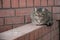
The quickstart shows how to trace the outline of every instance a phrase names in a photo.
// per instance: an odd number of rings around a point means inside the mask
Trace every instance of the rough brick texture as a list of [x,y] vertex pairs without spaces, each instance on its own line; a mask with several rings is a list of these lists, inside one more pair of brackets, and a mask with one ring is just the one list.
[[1,0],[0,1],[0,9],[1,7]]
[[47,6],[47,0],[41,0],[41,6]]
[[34,0],[34,6],[40,6],[40,2],[42,1],[38,0]]
[[4,23],[3,24],[4,20],[3,18],[0,18],[0,25],[1,25],[5,24]]
[[26,0],[19,0],[19,7],[26,7]]
[[28,15],[30,15],[31,12],[32,14],[33,9],[31,8],[27,8],[23,9],[17,9],[16,12],[16,16]]
[[38,34],[39,30],[37,30],[39,29],[35,30],[35,40],[39,37],[39,32]]
[[55,0],[55,5],[60,5],[60,0]]
[[54,4],[54,0],[48,0],[48,6],[53,6]]
[[2,32],[12,29],[12,25],[3,25],[5,26],[0,26],[0,32]]
[[50,40],[51,35],[50,34],[49,32],[48,34],[43,37],[42,40]]
[[[33,30],[32,32],[29,33],[27,33],[27,35],[24,35],[20,37],[15,39],[15,40],[17,40],[19,39],[22,40],[23,37],[23,40],[59,40],[59,29],[58,29],[58,25],[57,25],[57,28],[53,30],[51,30],[52,29],[52,27],[43,26],[44,27],[38,28],[39,29]],[[56,27],[56,25],[55,26]],[[42,32],[42,31],[44,31]],[[40,36],[40,35],[42,35]],[[26,38],[28,38],[26,39]],[[56,23],[55,23],[56,24]],[[49,30],[49,31],[48,30]],[[48,31],[48,32],[47,31]]]
[[0,17],[5,17],[10,16],[14,16],[14,10],[9,10],[11,9],[7,10],[0,10]]
[[10,0],[3,0],[3,8],[10,8]]
[[30,38],[29,39],[30,35],[28,34],[25,35],[25,40],[29,40]]
[[60,20],[60,14],[53,14],[53,19],[55,20],[57,20],[55,19]]
[[15,24],[20,23],[24,23],[24,17],[11,17],[9,18],[5,18],[5,24]]
[[[60,20],[60,0],[0,0],[0,32],[2,32],[15,28],[20,27],[26,24],[26,23],[30,23],[31,22],[30,15],[35,7],[42,7],[48,9],[49,11],[53,13],[53,19],[54,21],[59,20]],[[50,27],[52,28],[48,27],[44,26],[44,27],[37,29],[33,31],[32,32],[25,35],[16,39],[17,40],[58,40],[59,38],[58,39],[59,35],[58,37],[59,33],[58,24],[56,21],[53,25],[53,26]]]
[[60,7],[53,7],[53,13],[60,13]]
[[34,32],[33,30],[30,34],[30,40],[35,40],[34,37],[35,39]]
[[31,21],[31,19],[29,15],[24,17],[27,17],[25,19],[25,23],[30,23]]
[[18,0],[11,0],[11,4],[12,8],[18,8]]
[[21,37],[14,40],[24,40],[25,37],[23,36]]
[[27,0],[27,7],[33,7],[33,0]]

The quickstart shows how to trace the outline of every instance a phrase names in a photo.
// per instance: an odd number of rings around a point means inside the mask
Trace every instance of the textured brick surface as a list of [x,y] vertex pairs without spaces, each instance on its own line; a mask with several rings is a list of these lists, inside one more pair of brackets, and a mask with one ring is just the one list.
[[47,0],[41,0],[41,6],[47,6]]
[[0,17],[12,16],[14,16],[14,10],[9,10],[11,9],[7,10],[0,10]]
[[56,36],[51,39],[53,40],[59,40],[59,35],[56,35]]
[[53,14],[53,19],[58,20],[60,20],[60,14]]
[[1,7],[1,0],[0,1],[0,9]]
[[10,8],[10,0],[3,0],[3,8]]
[[60,0],[55,0],[55,5],[60,5]]
[[34,6],[40,6],[40,0],[34,0]]
[[17,9],[16,12],[16,16],[28,15],[31,13],[32,13],[33,9],[31,8],[26,8],[24,9]]
[[56,20],[57,18],[56,14],[53,14],[53,19]]
[[14,40],[24,40],[24,36],[20,37]]
[[30,38],[29,39],[30,35],[28,34],[25,35],[25,40],[29,40]]
[[35,40],[37,40],[39,37],[39,30],[37,30],[39,29],[35,30]]
[[51,30],[56,30],[59,26],[58,27],[58,22],[57,22],[53,23],[53,25],[51,26]]
[[0,26],[0,32],[2,32],[12,29],[12,25],[3,25],[5,26]]
[[0,18],[0,25],[3,25],[4,23],[4,22],[3,18]]
[[26,23],[30,23],[31,21],[31,19],[29,15],[24,17],[26,18],[25,19]]
[[60,13],[60,7],[53,7],[53,13]]
[[[22,27],[20,26],[24,25],[24,24],[25,21],[26,23],[31,22],[30,16],[26,16],[29,15],[32,13],[34,7],[41,7],[42,5],[42,7],[47,9],[51,12],[53,13],[53,20],[55,21],[56,20],[60,20],[60,0],[0,0],[0,32],[3,32],[9,30],[13,28]],[[50,27],[45,26],[41,28],[35,30],[23,36],[16,39],[17,40],[58,40],[59,38],[58,39],[59,35],[58,37],[59,33],[58,31],[59,31],[58,27],[58,23],[55,22],[53,25],[53,27],[52,25],[50,30]],[[24,17],[25,15],[25,19],[24,21]],[[22,25],[21,23],[22,23],[23,23]],[[3,7],[2,8],[2,6],[3,6]],[[49,32],[49,33],[48,34],[48,32]],[[51,34],[50,35],[50,33],[51,33]],[[50,39],[50,37],[51,37],[51,38]]]
[[5,18],[5,24],[15,24],[20,23],[24,23],[24,17],[11,17],[13,18],[9,17],[11,18]]
[[33,0],[27,0],[27,7],[32,7],[33,5]]
[[54,0],[48,0],[48,6],[53,6],[54,4]]
[[39,32],[39,39],[42,35],[42,28],[39,28],[38,34]]
[[26,7],[26,0],[19,0],[19,7]]
[[42,33],[41,35],[44,35],[48,33],[49,31],[50,33],[50,28],[49,28],[46,26],[45,26],[41,29]]
[[18,8],[18,0],[11,0],[12,9],[13,8]]
[[30,33],[30,40],[35,40],[34,31]]
[[44,40],[50,40],[51,35],[50,34],[50,33],[46,35],[41,39]]

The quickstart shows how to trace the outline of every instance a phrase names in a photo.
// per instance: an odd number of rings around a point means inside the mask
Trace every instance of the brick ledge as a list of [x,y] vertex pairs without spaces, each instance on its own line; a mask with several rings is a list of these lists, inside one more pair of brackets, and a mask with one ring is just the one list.
[[32,31],[42,27],[44,26],[38,26],[32,25],[32,23],[28,24],[27,24],[21,27],[18,27],[4,32],[0,33],[0,39],[8,40],[11,39],[9,40],[14,40],[14,39],[24,35],[30,32],[32,32]]

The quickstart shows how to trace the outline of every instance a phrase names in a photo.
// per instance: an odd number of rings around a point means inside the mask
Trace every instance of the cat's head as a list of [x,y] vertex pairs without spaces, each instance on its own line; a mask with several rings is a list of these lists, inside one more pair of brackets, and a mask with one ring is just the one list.
[[34,8],[35,14],[39,15],[43,15],[44,16],[47,12],[48,10],[45,8]]

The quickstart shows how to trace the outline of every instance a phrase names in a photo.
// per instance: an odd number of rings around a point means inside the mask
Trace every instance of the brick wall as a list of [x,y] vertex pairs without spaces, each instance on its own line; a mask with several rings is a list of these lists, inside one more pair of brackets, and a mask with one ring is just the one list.
[[45,26],[32,31],[33,32],[27,33],[27,34],[22,36],[15,39],[13,40],[59,40],[59,33],[58,24],[57,23],[59,22],[56,22],[52,25],[54,26],[49,27]]
[[[47,8],[51,13],[52,11],[54,20],[60,20],[60,0],[0,0],[0,32],[6,31],[17,27],[20,26],[21,26],[27,23],[31,22],[30,18],[29,14],[30,16],[30,13],[32,13],[34,7],[42,7]],[[48,33],[48,35],[49,35],[49,34]]]
[[[32,13],[34,7],[42,7],[47,8],[51,13],[52,11],[54,20],[60,20],[60,0],[0,0],[0,32],[2,32],[15,28],[19,26],[19,27],[27,23],[30,23],[31,22],[30,18],[29,14],[30,16],[30,13]],[[58,32],[59,30],[57,25],[59,24],[57,23],[58,24],[54,24],[50,30],[50,27],[44,27],[36,30],[32,32],[21,37],[15,40],[58,40]]]

